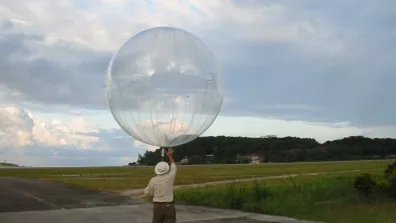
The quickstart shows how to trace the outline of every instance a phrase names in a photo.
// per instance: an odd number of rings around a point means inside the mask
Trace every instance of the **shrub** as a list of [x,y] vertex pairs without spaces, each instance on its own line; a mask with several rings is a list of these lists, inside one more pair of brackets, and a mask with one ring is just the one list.
[[375,178],[371,175],[367,173],[364,173],[356,177],[354,184],[354,186],[359,192],[361,194],[367,197],[368,197],[372,194],[375,189],[377,185],[377,182]]
[[389,181],[390,181],[389,186],[389,193],[392,197],[396,198],[396,173],[395,173],[391,175]]
[[385,178],[389,180],[392,180],[390,179],[396,175],[393,174],[396,174],[396,161],[394,162],[393,163],[388,165],[387,169],[385,171]]
[[362,174],[356,177],[355,181],[354,186],[359,192],[361,194],[367,197],[371,196],[375,190],[377,190],[382,193],[387,194],[392,197],[396,198],[396,162],[393,163],[388,165],[388,166],[384,172],[385,174],[384,173],[385,178],[380,180],[379,180],[375,178],[371,175],[367,173]]
[[388,190],[390,187],[390,181],[389,181],[385,179],[381,180],[377,180],[376,185],[377,188],[381,190]]

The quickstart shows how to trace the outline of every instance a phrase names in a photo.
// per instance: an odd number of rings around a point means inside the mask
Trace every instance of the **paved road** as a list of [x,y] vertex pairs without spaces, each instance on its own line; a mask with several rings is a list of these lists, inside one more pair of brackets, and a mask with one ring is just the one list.
[[[0,223],[44,223],[53,223],[116,223],[151,223],[152,209],[152,204],[139,204],[137,205],[114,206],[87,208],[43,211],[22,212],[0,213]],[[177,222],[182,223],[303,223],[303,221],[297,221],[294,219],[272,216],[247,213],[237,211],[216,209],[181,205],[176,205],[177,215]]]
[[102,206],[117,205],[138,204],[143,202],[126,196],[115,195],[103,192],[89,190],[73,186],[52,182],[34,179],[6,178],[0,178],[0,212],[14,212],[23,211],[46,210],[66,209],[77,208],[82,208]]
[[[89,190],[73,186],[33,179],[7,178],[0,178],[0,223],[41,223],[45,222],[68,223],[115,223],[150,223],[152,215],[152,205],[130,197]],[[241,212],[237,211],[216,209],[183,205],[176,205],[178,222],[183,223],[294,223],[302,222],[294,219]]]

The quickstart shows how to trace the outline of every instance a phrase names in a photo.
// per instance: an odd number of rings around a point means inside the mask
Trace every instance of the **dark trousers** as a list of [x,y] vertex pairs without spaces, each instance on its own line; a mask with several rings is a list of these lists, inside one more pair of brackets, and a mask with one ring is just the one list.
[[153,214],[152,223],[176,223],[176,211],[173,202],[171,203],[160,203],[154,202]]

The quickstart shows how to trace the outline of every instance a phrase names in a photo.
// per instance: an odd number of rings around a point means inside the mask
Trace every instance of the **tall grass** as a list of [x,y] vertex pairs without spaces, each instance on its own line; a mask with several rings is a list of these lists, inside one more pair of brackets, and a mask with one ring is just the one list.
[[253,207],[255,203],[259,203],[270,195],[268,188],[263,186],[258,183],[239,185],[236,183],[232,183],[225,186],[210,187],[206,187],[197,189],[184,189],[176,191],[175,199],[184,203],[208,206],[219,208],[227,208],[243,210],[247,206]]
[[[396,202],[385,197],[374,197],[370,204],[366,203],[360,196],[353,186],[353,177],[349,176],[333,176],[333,177],[310,179],[303,180],[291,178],[285,181],[285,184],[277,186],[266,185],[265,181],[258,181],[247,184],[234,184],[201,188],[179,190],[175,192],[175,200],[181,203],[186,203],[196,205],[201,205],[219,208],[234,209],[251,212],[294,217],[300,219],[330,222],[382,222],[386,223],[395,222],[396,216],[396,211],[392,211],[390,207],[396,208]],[[357,205],[361,208],[357,212],[350,209]],[[387,205],[388,208],[378,209],[378,205]],[[373,215],[376,216],[377,221],[373,221]],[[346,213],[342,210],[350,210]],[[371,216],[367,216],[369,212]]]
[[238,209],[238,210],[276,214],[281,214],[290,210],[297,211],[301,207],[305,210],[305,206],[309,206],[314,204],[329,203],[342,199],[355,199],[357,194],[352,185],[350,180],[343,177],[334,177],[336,178],[326,180],[318,179],[302,183],[296,182],[296,179],[290,178],[287,185],[277,186],[267,186],[264,181],[257,181],[247,184],[241,184],[235,183],[219,186],[210,186],[201,188],[187,189],[182,189],[175,192],[175,200],[185,203],[223,208]]

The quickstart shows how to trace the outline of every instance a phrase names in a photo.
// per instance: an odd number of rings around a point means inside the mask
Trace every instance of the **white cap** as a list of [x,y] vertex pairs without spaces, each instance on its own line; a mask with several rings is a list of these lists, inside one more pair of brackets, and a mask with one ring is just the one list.
[[169,167],[168,163],[162,161],[158,163],[157,164],[155,167],[155,173],[158,175],[162,175],[168,172],[169,168]]

